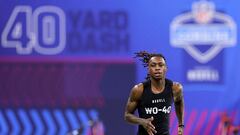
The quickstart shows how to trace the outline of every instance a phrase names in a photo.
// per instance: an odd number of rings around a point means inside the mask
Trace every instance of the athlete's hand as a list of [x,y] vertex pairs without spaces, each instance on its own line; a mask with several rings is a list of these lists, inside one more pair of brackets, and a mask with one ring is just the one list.
[[183,135],[183,127],[178,127],[178,135]]
[[142,125],[149,135],[155,135],[153,134],[158,132],[155,130],[155,126],[151,123],[154,119],[152,116],[151,118],[145,119],[143,119],[143,121],[141,125]]

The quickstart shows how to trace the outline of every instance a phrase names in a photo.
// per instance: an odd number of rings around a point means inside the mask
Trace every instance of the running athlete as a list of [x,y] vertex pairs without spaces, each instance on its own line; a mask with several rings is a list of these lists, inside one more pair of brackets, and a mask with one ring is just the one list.
[[[136,57],[140,59],[143,63],[144,67],[147,67],[148,71],[148,74],[145,81],[134,86],[131,91],[126,105],[125,114],[125,120],[130,123],[139,125],[138,130],[138,135],[170,135],[169,128],[169,120],[172,104],[174,102],[175,109],[176,115],[178,119],[178,135],[183,135],[184,123],[184,108],[183,89],[181,84],[177,82],[174,82],[166,78],[166,72],[167,70],[166,61],[163,55],[159,54],[149,53],[145,51],[140,52],[136,53]],[[135,110],[138,110],[138,116],[134,115]]]

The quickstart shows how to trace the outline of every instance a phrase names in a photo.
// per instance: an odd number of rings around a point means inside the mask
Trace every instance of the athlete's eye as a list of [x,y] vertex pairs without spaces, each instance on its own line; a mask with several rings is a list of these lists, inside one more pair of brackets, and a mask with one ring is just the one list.
[[157,65],[153,63],[154,64],[149,65],[152,67],[155,67]]
[[159,64],[160,67],[163,67],[165,65],[163,64]]

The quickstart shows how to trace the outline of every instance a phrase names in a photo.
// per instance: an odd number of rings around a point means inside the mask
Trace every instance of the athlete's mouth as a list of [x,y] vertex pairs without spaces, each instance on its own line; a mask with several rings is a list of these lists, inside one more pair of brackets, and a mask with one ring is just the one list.
[[157,73],[153,73],[157,76],[159,76],[163,74],[160,72],[155,72]]

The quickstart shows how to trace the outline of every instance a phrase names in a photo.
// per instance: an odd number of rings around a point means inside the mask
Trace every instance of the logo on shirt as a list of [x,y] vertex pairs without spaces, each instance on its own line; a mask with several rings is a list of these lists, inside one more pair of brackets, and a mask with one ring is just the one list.
[[151,101],[153,102],[151,103],[159,103],[166,102],[165,99],[156,99]]

